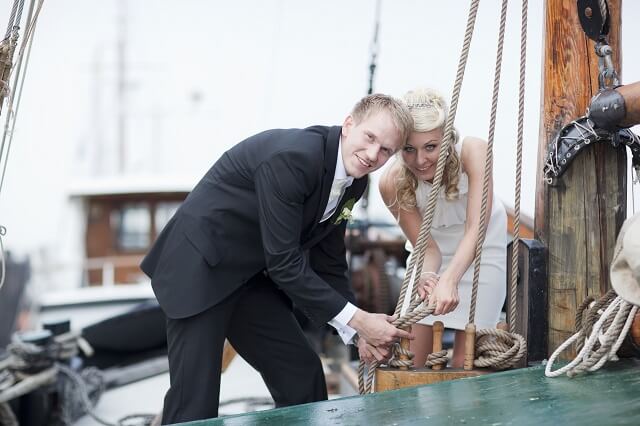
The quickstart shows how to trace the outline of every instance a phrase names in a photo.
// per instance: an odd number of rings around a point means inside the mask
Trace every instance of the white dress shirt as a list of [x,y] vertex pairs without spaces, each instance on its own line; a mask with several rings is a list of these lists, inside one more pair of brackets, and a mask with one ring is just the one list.
[[[353,177],[347,176],[342,156],[341,143],[340,138],[334,177],[327,206],[320,222],[327,220],[333,215],[347,187],[351,185],[353,181]],[[328,324],[334,327],[345,344],[352,343],[353,338],[356,334],[356,330],[347,325],[354,315],[358,308],[348,301],[345,306]]]

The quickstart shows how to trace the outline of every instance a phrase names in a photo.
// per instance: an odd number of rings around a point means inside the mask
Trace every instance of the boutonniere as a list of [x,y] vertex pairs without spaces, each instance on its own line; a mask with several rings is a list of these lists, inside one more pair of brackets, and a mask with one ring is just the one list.
[[340,224],[343,220],[345,220],[349,221],[351,218],[353,211],[353,207],[356,201],[355,198],[350,198],[343,204],[341,212],[338,216],[333,223],[336,225]]

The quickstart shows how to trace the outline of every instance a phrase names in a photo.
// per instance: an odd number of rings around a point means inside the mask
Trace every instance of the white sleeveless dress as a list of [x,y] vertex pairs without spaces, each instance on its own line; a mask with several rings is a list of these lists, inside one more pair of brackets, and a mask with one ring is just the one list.
[[[507,235],[507,219],[504,205],[494,194],[492,201],[492,210],[482,251],[475,319],[477,329],[494,328],[499,320],[506,294],[506,257]],[[462,171],[459,182],[459,197],[451,201],[445,200],[444,187],[440,189],[432,224],[431,235],[438,245],[442,255],[440,274],[446,270],[464,234],[468,193],[468,176]],[[470,303],[471,298],[474,266],[473,262],[460,280],[458,289],[460,301],[456,309],[445,315],[437,316],[429,315],[418,323],[432,326],[434,321],[442,321],[447,328],[463,330],[468,322]],[[431,183],[420,181],[416,190],[416,200],[420,212],[424,216],[431,188]],[[407,291],[402,311],[403,314],[408,306],[411,292]],[[405,248],[410,252],[414,252],[411,243],[407,241]]]

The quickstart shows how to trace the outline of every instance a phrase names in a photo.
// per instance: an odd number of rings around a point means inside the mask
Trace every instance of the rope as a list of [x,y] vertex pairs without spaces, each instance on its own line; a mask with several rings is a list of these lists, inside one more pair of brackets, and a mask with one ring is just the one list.
[[374,78],[376,67],[376,60],[379,49],[378,37],[380,25],[380,20],[381,0],[377,0],[376,4],[375,15],[375,22],[373,36],[370,49],[371,53],[371,59],[369,67],[369,85],[368,89],[367,94],[372,94],[374,89]]
[[599,0],[599,7],[601,14],[602,18],[602,22],[606,22],[608,15],[607,10],[607,5],[606,0]]
[[[437,163],[436,170],[424,217],[420,229],[411,259],[407,268],[394,314],[399,318],[392,325],[401,327],[412,324],[433,313],[435,305],[426,307],[420,301],[416,300],[417,288],[416,284],[419,278],[419,274],[415,274],[413,282],[410,300],[412,301],[406,313],[401,317],[400,314],[415,265],[422,265],[424,261],[424,256],[430,237],[430,230],[434,215],[437,197],[441,184],[448,147],[452,139],[454,122],[469,51],[477,14],[479,0],[472,0],[470,6],[461,55],[459,60],[449,113],[446,121],[444,135]],[[379,364],[375,361],[369,367],[365,385],[365,364],[361,359],[358,370],[359,382],[359,392],[363,394],[372,392],[372,388],[374,373]]]
[[[33,40],[33,36],[38,19],[42,6],[44,0],[38,0],[38,5],[34,13],[34,8],[35,0],[31,0],[27,18],[27,24],[26,35],[20,48],[16,64],[16,69],[13,86],[18,89],[15,91],[9,91],[9,98],[7,102],[8,111],[1,143],[0,146],[0,166],[2,170],[0,174],[0,194],[1,194],[7,167],[17,116],[22,94],[22,91],[30,57]],[[0,224],[0,259],[1,267],[0,274],[0,289],[3,287],[6,275],[6,269],[3,243],[2,238],[6,233],[6,228]],[[9,47],[11,51],[7,58],[12,58],[18,36],[18,27],[14,25]],[[18,15],[18,23],[22,12],[24,0],[21,0],[17,11],[12,11],[12,20]],[[9,86],[6,84],[10,79],[9,71],[6,76],[7,82],[2,81],[1,91],[8,90]],[[26,59],[23,72],[22,65],[25,49],[27,49]],[[0,112],[2,107],[2,101],[4,95],[0,94]],[[13,107],[14,99],[16,103],[15,110]],[[17,90],[17,99],[14,97]],[[14,1],[14,9],[17,7]]]
[[[581,330],[584,318],[585,313],[589,307],[595,300],[592,296],[588,296],[578,308],[576,312],[575,320],[575,324],[576,330]],[[582,348],[584,342],[580,340],[577,343],[577,349],[579,352]]]
[[21,19],[21,16],[24,4],[24,0],[14,0],[12,8],[4,39],[8,39],[9,38],[13,29],[18,26]]
[[[414,307],[420,305],[416,301],[418,274],[413,274],[416,265],[423,265],[426,248],[431,237],[429,231],[431,227],[445,163],[446,153],[451,140],[459,96],[477,13],[478,1],[471,1],[468,20],[448,117],[445,126],[444,136],[438,159],[433,183],[413,254],[409,262],[394,314],[400,318],[393,324],[397,326],[409,325],[421,320],[414,318]],[[513,332],[515,327],[515,291],[517,284],[517,243],[515,249],[515,267],[512,274],[511,333],[499,330],[480,330],[477,335],[477,351],[480,355],[474,362],[474,366],[483,367],[492,366],[498,369],[508,368],[516,364],[526,353],[526,342],[523,337]],[[497,112],[497,107],[508,0],[503,0],[502,4],[498,45],[497,51],[488,143],[483,183],[483,192],[479,231],[474,262],[474,275],[469,322],[474,324],[481,253],[486,231],[486,213],[488,201],[489,183],[493,160],[493,145]],[[519,214],[522,155],[522,143],[524,108],[524,90],[526,46],[527,2],[523,1],[522,13],[520,81],[518,130],[518,173],[516,183],[516,203],[515,242],[519,237]],[[371,393],[373,381],[373,374],[379,363],[373,363],[369,368],[365,383],[364,362],[360,361],[359,372],[359,393]],[[390,366],[411,366],[413,355],[396,344],[393,348],[393,358],[388,362]],[[446,355],[439,353],[428,357],[426,365],[447,364]],[[400,317],[400,314],[412,276],[413,280],[410,297],[411,303],[404,316]],[[420,315],[426,316],[433,312],[434,305],[425,309],[423,304]]]
[[[417,322],[435,311],[435,305],[425,306],[419,299],[413,301],[407,310],[406,314],[391,323],[396,327],[403,327]],[[361,360],[359,364],[358,372],[359,386],[359,394],[372,393],[374,374],[375,370],[381,363],[375,362],[370,365],[366,374],[366,383],[365,380],[365,363]],[[389,366],[396,362],[400,363],[402,361],[396,358],[400,355],[395,352],[401,348],[397,343],[393,348],[395,358],[389,361]],[[414,357],[409,351],[409,356]],[[406,365],[411,367],[412,364]],[[396,364],[397,367],[402,365]]]
[[[477,331],[476,336],[475,348],[476,358],[474,362],[474,367],[491,367],[500,370],[515,366],[526,352],[526,342],[524,338],[515,332],[516,295],[518,271],[517,267],[519,230],[521,170],[522,164],[522,139],[524,115],[524,88],[526,44],[527,2],[523,2],[522,9],[520,75],[518,118],[518,150],[516,188],[516,215],[514,219],[514,243],[512,247],[512,268],[510,306],[510,333],[500,330],[489,329]],[[498,41],[491,108],[488,140],[484,174],[479,227],[474,262],[474,270],[469,317],[469,324],[474,324],[477,300],[482,250],[486,234],[486,228],[489,187],[493,164],[493,152],[501,72],[508,1],[503,0],[501,10]]]
[[90,356],[92,350],[88,343],[78,334],[70,332],[53,337],[53,341],[45,346],[40,346],[20,341],[14,341],[8,346],[9,358],[0,361],[0,404],[11,400],[40,388],[57,382],[58,402],[56,414],[60,416],[60,424],[71,424],[86,413],[99,423],[106,426],[135,425],[150,425],[155,415],[131,415],[112,423],[99,417],[94,411],[94,407],[105,390],[105,382],[103,372],[92,367],[76,372],[65,363],[77,355],[79,350]]
[[14,377],[21,377],[22,379],[8,388],[0,392],[0,404],[10,401],[16,398],[29,393],[37,389],[50,384],[55,383],[58,371],[57,366],[52,366],[39,372],[31,375],[16,374]]
[[[2,190],[12,141],[24,83],[32,48],[33,37],[42,6],[44,0],[37,0],[38,4],[34,12],[34,5],[36,0],[31,0],[31,2],[28,14],[26,34],[19,51],[18,57],[16,61],[16,68],[13,85],[17,90],[11,91],[7,104],[8,108],[7,119],[6,117],[2,141],[0,148],[0,163],[4,161],[0,178],[0,195]],[[15,109],[13,108],[14,100],[16,103]],[[24,59],[24,71],[22,66]],[[26,59],[24,54],[27,50]],[[17,99],[15,96],[17,91]]]
[[5,282],[6,276],[6,264],[5,253],[4,249],[3,236],[6,235],[6,228],[0,224],[0,291],[3,287]]
[[[578,331],[557,348],[549,359],[545,369],[545,376],[550,377],[557,377],[566,373],[569,378],[585,372],[596,371],[609,360],[614,361],[618,360],[616,353],[626,336],[638,311],[638,307],[627,302],[617,296],[611,299],[612,290],[604,296],[590,309],[584,324],[580,324]],[[560,369],[552,371],[553,364],[558,356],[572,344],[581,341],[585,341],[575,359]],[[593,324],[588,322],[601,312],[599,317]],[[605,304],[607,308],[602,312]],[[586,333],[589,328],[591,332]]]
[[474,361],[474,367],[491,367],[498,370],[502,370],[510,368],[516,365],[526,352],[526,340],[519,334],[496,329],[482,329],[477,331],[476,336],[476,358]]
[[441,365],[446,366],[449,360],[448,356],[448,352],[445,350],[440,350],[442,351],[435,352],[428,354],[427,359],[425,363],[425,367],[432,367],[436,365]]
[[512,260],[510,290],[509,313],[508,317],[509,331],[515,334],[516,324],[517,290],[517,281],[519,276],[519,272],[518,257],[519,259],[520,218],[522,162],[524,117],[525,81],[528,7],[528,0],[523,0],[521,11],[521,42],[520,57],[519,80],[518,114],[517,141],[516,176],[514,211],[514,225],[512,249]]
[[501,10],[500,22],[494,79],[490,118],[489,131],[483,181],[483,187],[480,216],[480,221],[474,261],[474,270],[471,301],[469,315],[469,324],[474,324],[477,301],[477,297],[482,249],[486,233],[486,222],[489,187],[491,176],[493,161],[493,149],[497,112],[497,108],[500,80],[502,58],[508,0],[503,0]]
[[[461,55],[459,60],[449,113],[446,121],[444,135],[440,150],[433,182],[426,209],[411,259],[406,273],[394,315],[399,316],[415,265],[422,265],[426,249],[431,236],[429,232],[434,216],[437,197],[441,184],[448,148],[452,140],[454,123],[461,89],[476,18],[479,0],[472,0],[470,7]],[[413,284],[410,301],[414,299],[417,293],[417,286]],[[418,282],[419,274],[414,277],[414,284]]]

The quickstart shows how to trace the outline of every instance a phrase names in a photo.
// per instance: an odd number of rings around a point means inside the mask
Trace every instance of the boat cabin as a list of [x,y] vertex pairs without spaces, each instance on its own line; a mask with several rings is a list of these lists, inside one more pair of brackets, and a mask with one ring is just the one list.
[[70,197],[80,202],[84,225],[84,251],[83,284],[90,286],[105,286],[138,283],[147,279],[139,268],[140,262],[157,236],[191,190],[194,181],[185,180],[161,179],[133,180],[125,177],[120,179],[93,181],[75,187],[71,192]]

